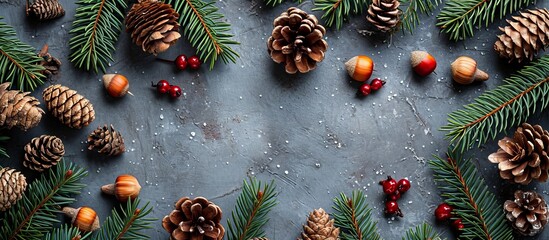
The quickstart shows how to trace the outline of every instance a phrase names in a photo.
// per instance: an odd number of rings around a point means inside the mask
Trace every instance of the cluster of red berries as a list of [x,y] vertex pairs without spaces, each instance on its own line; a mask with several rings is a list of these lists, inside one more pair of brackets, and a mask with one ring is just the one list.
[[[435,210],[435,217],[437,221],[441,222],[449,220],[453,217],[452,210],[453,212],[453,207],[446,203],[441,203]],[[464,228],[464,224],[463,224],[461,219],[456,219],[451,222],[451,224],[452,228],[457,231],[459,231]]]
[[411,187],[411,182],[407,179],[400,179],[398,182],[389,175],[386,180],[379,181],[379,183],[383,188],[383,192],[388,195],[385,205],[385,213],[390,214],[395,214],[401,217],[404,217],[398,205],[397,200],[400,199],[401,195],[408,191]]
[[382,80],[379,78],[375,78],[369,83],[371,84],[365,83],[359,87],[359,92],[362,96],[366,96],[370,94],[372,91],[376,91],[382,88],[383,86],[386,82]]
[[188,67],[193,70],[196,70],[200,68],[201,62],[198,56],[194,55],[190,57],[185,56],[187,55],[182,54],[178,56],[173,61],[160,58],[156,58],[162,61],[174,63],[176,67],[180,70],[184,70]]
[[171,98],[174,99],[179,98],[182,94],[182,90],[179,86],[175,85],[169,85],[171,84],[167,81],[165,80],[161,80],[155,84],[151,82],[152,87],[155,87],[158,93],[163,94],[164,94],[168,93]]

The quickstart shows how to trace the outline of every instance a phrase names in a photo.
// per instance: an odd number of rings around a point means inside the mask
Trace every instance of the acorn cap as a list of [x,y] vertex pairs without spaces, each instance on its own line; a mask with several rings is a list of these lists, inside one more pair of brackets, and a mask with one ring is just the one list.
[[412,67],[416,67],[418,65],[426,58],[430,55],[428,52],[424,51],[413,51],[411,54],[411,63]]
[[[129,83],[128,79],[124,76],[120,74],[104,74],[102,78],[103,83],[105,88],[111,96],[115,97],[119,97],[123,96],[128,93],[131,95],[134,95],[129,92]],[[124,86],[111,86],[111,83],[116,84],[124,84]],[[123,88],[119,91],[113,91],[117,88]],[[119,79],[115,79],[118,81],[114,82],[112,81],[116,78],[121,78]]]
[[346,62],[345,63],[345,67],[350,76],[353,77],[353,75],[355,71],[356,64],[358,59],[358,56],[356,56],[350,59]]

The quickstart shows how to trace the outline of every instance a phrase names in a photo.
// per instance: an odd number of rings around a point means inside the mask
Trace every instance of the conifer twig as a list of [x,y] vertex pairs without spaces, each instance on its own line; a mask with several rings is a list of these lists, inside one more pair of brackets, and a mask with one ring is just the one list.
[[419,13],[428,14],[434,11],[436,7],[440,4],[442,0],[401,0],[402,5],[400,6],[407,5],[406,9],[402,11],[404,12],[401,17],[401,22],[402,30],[408,30],[411,34],[415,28],[420,22],[419,17]]
[[361,15],[371,2],[371,0],[314,0],[314,6],[313,11],[320,11],[324,12],[321,18],[324,20],[326,26],[329,27],[335,25],[337,29],[341,29],[345,20],[351,15]]
[[404,240],[441,240],[440,236],[441,235],[434,231],[434,229],[430,225],[426,223],[422,223],[422,224],[414,228],[409,229],[406,233],[406,235],[401,239]]
[[[5,148],[4,147],[0,147],[0,157],[4,157],[9,158],[9,156]],[[4,135],[0,135],[0,142],[4,142],[10,139],[9,136]]]
[[343,240],[380,240],[381,238],[378,232],[377,223],[371,219],[371,209],[366,202],[366,197],[362,191],[357,190],[352,193],[352,198],[347,197],[344,193],[340,193],[339,198],[335,198],[333,209],[337,212],[332,215],[334,215],[335,225],[341,228],[340,238]]
[[140,199],[131,200],[131,197],[125,205],[120,207],[120,212],[113,208],[111,215],[104,222],[99,233],[92,238],[95,240],[120,240],[124,239],[141,240],[147,240],[151,238],[141,232],[142,230],[151,228],[151,224],[157,219],[147,218],[147,215],[151,213],[152,209],[147,202],[143,207],[139,208]]
[[42,240],[83,240],[87,238],[92,234],[88,233],[84,234],[76,227],[66,225],[62,225],[60,228],[56,228],[51,232],[46,234]]

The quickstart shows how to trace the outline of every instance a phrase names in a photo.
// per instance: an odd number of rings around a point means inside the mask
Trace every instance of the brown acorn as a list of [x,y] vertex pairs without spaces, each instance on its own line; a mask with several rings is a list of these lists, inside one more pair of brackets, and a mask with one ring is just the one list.
[[110,195],[114,195],[120,202],[127,202],[129,197],[133,200],[138,197],[141,189],[141,187],[138,181],[134,176],[128,174],[124,174],[118,176],[115,181],[115,183],[105,185],[101,187],[102,192]]
[[133,95],[132,93],[128,91],[129,89],[129,83],[128,79],[124,76],[120,74],[105,74],[102,78],[104,86],[110,96],[118,98],[123,96],[127,94]]
[[71,217],[71,223],[76,227],[82,231],[87,232],[91,232],[96,230],[100,228],[99,218],[96,212],[91,208],[85,206],[76,209],[69,207],[65,207],[61,210],[69,217]]
[[477,62],[473,59],[469,57],[465,56],[459,56],[451,65],[452,74],[454,81],[460,84],[464,84],[465,85],[470,84],[475,81],[484,81],[488,80],[489,76],[487,73],[477,68]]

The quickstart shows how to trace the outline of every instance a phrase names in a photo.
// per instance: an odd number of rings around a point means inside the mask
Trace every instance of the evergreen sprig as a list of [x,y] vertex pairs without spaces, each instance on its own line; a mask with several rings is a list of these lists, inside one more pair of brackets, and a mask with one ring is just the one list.
[[339,199],[335,197],[333,209],[337,212],[333,214],[335,221],[335,225],[341,228],[340,238],[343,240],[380,240],[381,238],[378,232],[377,226],[377,222],[373,221],[371,217],[371,209],[366,202],[366,198],[363,192],[358,190],[354,190],[351,199],[343,193],[340,193]]
[[455,149],[462,153],[475,144],[479,146],[488,140],[493,139],[501,132],[506,130],[507,128],[521,124],[531,115],[546,108],[549,103],[549,55],[547,55],[525,67],[510,77],[504,80],[504,84],[497,87],[496,89],[487,91],[475,99],[473,103],[464,106],[464,108],[453,112],[448,115],[448,124],[440,128],[443,131],[447,131],[446,135],[455,145]]
[[147,218],[147,216],[152,211],[152,207],[150,207],[148,201],[143,207],[139,208],[140,199],[132,200],[128,199],[126,206],[120,206],[120,212],[113,208],[111,215],[105,221],[101,227],[100,232],[91,239],[96,240],[119,240],[126,239],[139,240],[141,239],[146,240],[151,238],[141,232],[143,229],[150,229],[152,223],[157,219]]
[[264,184],[260,181],[252,177],[249,181],[244,181],[241,194],[238,196],[235,208],[232,212],[231,217],[228,221],[228,229],[227,240],[247,240],[256,237],[264,237],[263,226],[269,221],[268,214],[277,204],[276,196],[277,198],[276,186],[274,181]]
[[[0,147],[0,157],[4,157],[9,158],[9,156],[5,148],[4,147]],[[0,143],[2,143],[10,139],[9,136],[1,135],[0,136]]]
[[[264,0],[265,4],[268,6],[273,7],[278,5],[284,2],[286,0]],[[304,0],[293,0],[296,2],[300,3]]]
[[501,19],[507,14],[536,2],[536,0],[453,0],[449,0],[437,16],[438,23],[436,25],[441,28],[443,33],[449,34],[449,38],[455,41],[464,39],[473,36],[475,27],[487,26],[495,20],[493,19]]
[[236,58],[239,57],[238,53],[231,48],[230,45],[241,44],[232,39],[233,35],[228,33],[231,29],[231,25],[223,20],[224,15],[218,12],[218,8],[214,5],[216,1],[190,0],[165,0],[166,3],[171,4],[176,11],[180,14],[179,21],[183,29],[183,34],[197,51],[200,58],[203,62],[209,62],[209,69],[213,69],[215,63],[219,58],[225,63],[236,62]]
[[322,11],[324,12],[321,18],[324,20],[326,26],[329,27],[335,25],[337,29],[341,29],[343,23],[351,14],[355,15],[359,15],[363,13],[364,9],[371,3],[371,0],[314,0],[314,6],[313,11]]
[[[23,91],[33,91],[38,86],[42,84],[45,77],[41,72],[45,68],[39,64],[42,59],[37,56],[35,48],[19,40],[13,27],[2,21],[0,21],[0,82],[11,82],[11,86]],[[4,18],[0,16],[0,20]]]
[[31,184],[28,187],[26,192],[16,205],[4,214],[0,231],[0,240],[30,240],[41,239],[46,233],[50,232],[54,224],[58,222],[56,213],[59,213],[59,206],[71,204],[76,201],[72,196],[79,193],[86,186],[78,182],[87,175],[87,171],[71,163],[69,165],[62,160],[57,166],[49,169],[47,174],[43,174]]
[[46,234],[42,239],[43,240],[79,240],[86,239],[92,233],[88,233],[84,234],[76,227],[74,227],[66,225],[62,225],[60,228],[56,228],[51,232]]
[[441,240],[440,235],[440,234],[435,231],[434,230],[431,225],[430,225],[426,223],[422,223],[422,224],[414,228],[408,230],[402,240]]
[[449,152],[447,160],[437,157],[429,163],[434,172],[434,180],[438,183],[437,187],[441,191],[441,195],[445,200],[445,202],[454,207],[453,213],[456,218],[461,218],[464,227],[460,232],[460,239],[471,239],[504,240],[513,239],[512,230],[505,220],[505,216],[502,210],[502,204],[490,190],[479,173],[475,165],[468,159],[463,159],[457,152]]
[[78,68],[82,68],[88,71],[93,70],[97,73],[100,68],[104,73],[106,70],[106,66],[110,61],[114,61],[113,56],[122,26],[122,22],[124,18],[124,12],[127,7],[126,0],[80,0],[76,3],[80,6],[76,10],[75,18],[70,33],[72,36],[69,42],[71,52],[70,59]]
[[407,6],[403,13],[401,17],[401,22],[402,30],[407,30],[411,33],[413,33],[414,29],[420,22],[419,17],[419,13],[426,14],[433,12],[436,8],[443,0],[402,0],[401,3]]

